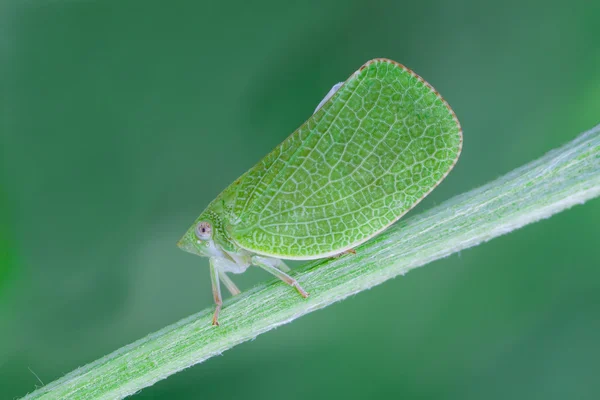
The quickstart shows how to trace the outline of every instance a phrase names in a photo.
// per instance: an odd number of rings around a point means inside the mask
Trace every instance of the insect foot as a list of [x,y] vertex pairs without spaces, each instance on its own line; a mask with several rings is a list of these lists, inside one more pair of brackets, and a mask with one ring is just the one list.
[[356,253],[357,252],[353,249],[349,249],[333,256],[332,258],[338,258],[343,256],[347,254],[350,254],[355,255]]
[[218,318],[220,309],[221,309],[221,305],[217,305],[215,309],[215,310],[212,321],[212,325],[215,326],[219,326]]
[[291,283],[292,286],[296,288],[296,289],[303,298],[307,298],[309,297],[309,293],[304,290],[299,284],[297,281],[293,280],[293,283]]

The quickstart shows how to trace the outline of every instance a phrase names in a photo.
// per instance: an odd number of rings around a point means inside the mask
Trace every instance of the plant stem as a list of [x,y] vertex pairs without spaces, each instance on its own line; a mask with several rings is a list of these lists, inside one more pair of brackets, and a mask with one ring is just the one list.
[[212,307],[169,326],[70,373],[58,380],[30,394],[26,398],[118,398],[132,394],[183,369],[198,363],[283,324],[423,265],[504,234],[600,195],[600,125],[560,148],[484,186],[454,198],[424,213],[401,221],[377,237],[356,249],[356,254],[307,263],[295,271],[294,276],[310,293],[309,299],[303,299],[283,283],[276,281],[261,285],[225,302],[218,327],[211,326]]

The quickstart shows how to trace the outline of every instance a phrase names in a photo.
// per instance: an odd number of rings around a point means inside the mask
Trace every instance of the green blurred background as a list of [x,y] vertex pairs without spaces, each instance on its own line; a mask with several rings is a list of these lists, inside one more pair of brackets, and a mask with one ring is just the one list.
[[[333,84],[344,79],[370,57],[389,57],[410,67],[436,87],[454,108],[464,128],[465,150],[455,170],[416,212],[487,182],[559,146],[600,121],[600,2],[509,1],[484,4],[477,1],[336,1],[266,2],[3,0],[0,5],[0,399],[22,395],[66,373],[162,327],[212,305],[207,260],[181,252],[174,244],[210,200],[302,123]],[[287,325],[145,389],[136,398],[171,399],[224,398],[265,399],[363,398],[474,399],[596,399],[600,397],[600,202],[596,199],[539,223],[435,263]],[[243,289],[272,278],[257,268],[235,278]]]

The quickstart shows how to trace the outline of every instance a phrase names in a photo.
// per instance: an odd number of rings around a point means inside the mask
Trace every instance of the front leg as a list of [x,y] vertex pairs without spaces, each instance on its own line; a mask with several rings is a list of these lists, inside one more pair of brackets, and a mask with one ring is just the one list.
[[232,295],[235,296],[241,293],[240,289],[236,286],[234,282],[229,278],[225,272],[221,271],[219,274],[219,278],[220,280],[227,288]]
[[213,316],[212,325],[219,326],[218,320],[219,314],[222,306],[222,299],[220,287],[219,276],[219,271],[217,267],[217,259],[214,257],[210,257],[210,270],[212,290],[214,299],[216,306],[215,311]]
[[225,271],[229,271],[235,273],[241,273],[248,267],[239,265],[224,258],[212,257],[210,259],[210,269],[212,290],[214,299],[216,306],[215,312],[213,318],[213,325],[219,325],[218,318],[222,305],[222,297],[220,287],[220,281],[224,284],[233,296],[240,294],[241,292],[232,280],[227,276]]
[[252,256],[252,264],[256,265],[275,276],[284,282],[293,287],[299,292],[302,297],[307,298],[309,295],[299,284],[295,279],[288,275],[280,269],[281,264],[285,265],[282,261],[278,259],[259,256]]
[[241,292],[231,279],[226,275],[226,272],[240,273],[244,272],[247,267],[239,265],[229,260],[222,258],[213,257],[212,261],[215,267],[219,272],[219,277],[220,281],[224,284],[233,296],[240,294]]

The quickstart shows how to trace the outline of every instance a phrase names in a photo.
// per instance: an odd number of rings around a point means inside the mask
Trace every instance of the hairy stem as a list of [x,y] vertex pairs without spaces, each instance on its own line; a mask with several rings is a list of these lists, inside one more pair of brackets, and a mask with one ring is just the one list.
[[426,212],[402,221],[374,239],[356,249],[356,254],[307,263],[292,274],[310,293],[309,299],[303,299],[282,282],[276,281],[261,285],[225,302],[220,319],[221,327],[211,326],[212,307],[165,328],[68,374],[60,379],[30,394],[26,398],[115,398],[127,396],[168,376],[207,359],[271,329],[418,267],[514,230],[600,195],[600,125],[566,145],[484,186],[454,198]]

